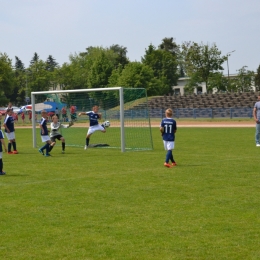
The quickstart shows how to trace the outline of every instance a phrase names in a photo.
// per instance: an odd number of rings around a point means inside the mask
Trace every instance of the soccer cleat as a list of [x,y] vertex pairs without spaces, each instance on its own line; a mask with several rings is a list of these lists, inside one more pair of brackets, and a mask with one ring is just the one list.
[[50,157],[52,155],[49,154],[45,154],[45,157]]
[[5,175],[7,173],[3,171],[1,173],[0,171],[0,175]]
[[11,151],[9,152],[7,153],[9,154],[13,154],[13,152]]
[[260,147],[260,144],[256,144],[257,147]]
[[88,146],[87,148],[87,145],[85,145],[84,150],[87,150]]
[[165,162],[164,165],[166,167],[171,168],[172,166],[168,163]]
[[62,154],[66,153],[64,152],[66,151],[62,150]]
[[14,149],[13,154],[18,154],[18,152],[19,151],[15,150]]
[[172,162],[172,166],[177,166],[177,163],[176,162]]
[[43,150],[39,149],[39,151],[38,149],[39,153],[41,153],[43,156],[44,154]]

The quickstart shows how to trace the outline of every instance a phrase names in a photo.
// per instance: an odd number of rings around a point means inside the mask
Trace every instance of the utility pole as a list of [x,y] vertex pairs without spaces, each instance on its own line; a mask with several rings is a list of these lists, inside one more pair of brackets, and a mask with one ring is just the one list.
[[228,82],[229,80],[229,68],[228,57],[229,57],[231,53],[235,52],[235,50],[232,51],[227,53],[227,62],[228,76]]

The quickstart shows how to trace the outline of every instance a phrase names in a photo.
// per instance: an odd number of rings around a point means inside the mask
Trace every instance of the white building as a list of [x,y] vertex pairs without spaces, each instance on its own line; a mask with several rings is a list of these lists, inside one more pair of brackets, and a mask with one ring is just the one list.
[[[174,86],[172,87],[174,94],[179,95],[184,95],[185,91],[184,90],[185,85],[188,83],[189,77],[180,77],[177,82],[177,86]],[[199,87],[195,87],[194,89],[194,93],[197,94],[207,93],[206,86],[206,85],[203,81],[200,85],[199,83]],[[230,74],[229,77],[232,78],[237,76],[237,74]],[[217,92],[217,90],[215,89],[213,89],[213,94]],[[228,75],[225,75],[225,77],[228,77]],[[254,89],[254,86],[253,87]]]

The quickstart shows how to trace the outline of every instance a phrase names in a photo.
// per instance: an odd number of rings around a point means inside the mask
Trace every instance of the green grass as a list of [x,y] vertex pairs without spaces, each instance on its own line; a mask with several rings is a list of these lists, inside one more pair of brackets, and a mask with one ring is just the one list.
[[0,259],[127,259],[219,259],[260,259],[260,170],[259,161],[260,149],[254,146],[254,128],[178,128],[174,155],[179,166],[169,169],[163,167],[165,156],[158,128],[153,129],[154,151],[120,153],[117,149],[90,149],[86,151],[80,148],[67,147],[66,154],[60,154],[61,147],[55,147],[50,158],[43,157],[32,146],[31,129],[16,129],[18,155],[3,155],[4,164],[7,176],[0,176],[0,235],[1,239],[0,252]]

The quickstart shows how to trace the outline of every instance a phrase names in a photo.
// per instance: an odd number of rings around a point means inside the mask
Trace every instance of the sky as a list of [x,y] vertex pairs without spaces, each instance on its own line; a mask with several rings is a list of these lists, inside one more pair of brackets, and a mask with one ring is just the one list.
[[254,0],[149,0],[11,0],[0,0],[0,53],[6,53],[14,62],[16,55],[27,67],[35,52],[39,55],[41,60],[46,60],[49,55],[53,56],[60,65],[69,61],[69,55],[85,51],[87,47],[92,46],[96,47],[101,46],[105,48],[117,44],[127,48],[127,56],[130,61],[140,61],[149,45],[151,44],[157,47],[165,37],[173,37],[177,45],[189,41],[211,45],[215,43],[223,56],[232,51],[227,62],[223,65],[225,74],[229,73],[234,74],[245,65],[247,70],[256,70],[260,64],[260,36],[259,32],[260,20],[260,0]]

